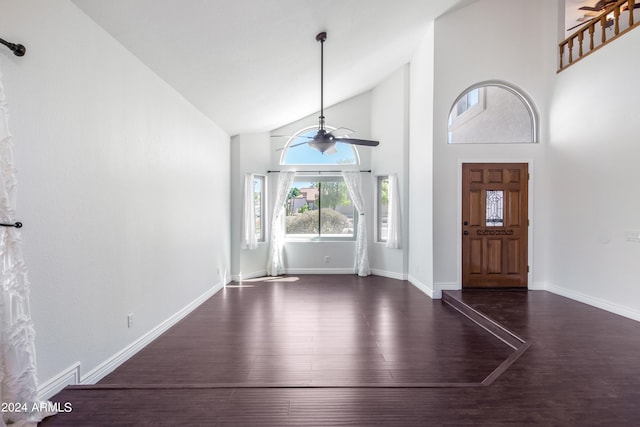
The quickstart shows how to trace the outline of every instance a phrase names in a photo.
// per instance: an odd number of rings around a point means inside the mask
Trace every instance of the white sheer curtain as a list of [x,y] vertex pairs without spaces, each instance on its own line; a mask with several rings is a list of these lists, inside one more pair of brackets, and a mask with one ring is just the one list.
[[360,172],[356,171],[343,171],[342,173],[350,196],[359,214],[357,226],[355,260],[355,270],[359,276],[368,276],[370,272],[368,249],[367,228],[365,206],[361,188],[361,179]]
[[241,237],[241,248],[244,249],[255,250],[258,246],[258,240],[256,234],[256,222],[254,198],[254,175],[248,172],[245,176],[243,195],[243,211]]
[[401,234],[402,234],[399,189],[398,179],[396,174],[390,174],[388,177],[388,214],[387,218],[388,226],[388,232],[386,244],[385,246],[389,248],[401,248]]
[[284,267],[283,254],[285,234],[285,207],[284,205],[292,184],[295,177],[295,172],[285,171],[281,171],[279,178],[277,191],[272,219],[270,246],[266,270],[268,275],[272,276],[276,276],[284,272]]
[[[54,414],[49,411],[49,402],[37,402],[37,393],[35,338],[35,332],[30,313],[29,296],[30,287],[27,277],[27,271],[22,255],[20,233],[16,228],[0,226],[0,284],[3,288],[0,303],[0,402],[5,403],[20,404],[16,411],[5,412],[4,406],[0,420],[0,426],[11,425],[34,426],[45,417]],[[10,224],[15,222],[14,213],[15,206],[16,174],[13,164],[12,145],[7,120],[7,104],[0,74],[0,223]]]

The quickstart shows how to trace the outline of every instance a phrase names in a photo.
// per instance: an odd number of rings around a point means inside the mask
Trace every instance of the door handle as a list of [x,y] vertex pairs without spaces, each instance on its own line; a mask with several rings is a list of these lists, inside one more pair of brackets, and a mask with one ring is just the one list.
[[469,225],[468,221],[464,221],[463,225],[465,226]]
[[469,231],[466,231],[466,230],[462,233],[465,235],[469,235]]

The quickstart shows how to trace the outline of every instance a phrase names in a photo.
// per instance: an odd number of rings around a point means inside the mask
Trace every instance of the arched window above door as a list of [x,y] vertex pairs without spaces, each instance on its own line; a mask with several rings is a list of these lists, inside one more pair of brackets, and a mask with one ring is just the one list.
[[493,143],[538,143],[538,123],[536,110],[533,103],[523,91],[507,83],[494,81],[477,83],[464,91],[455,101],[450,110],[448,121],[448,143],[486,144]]

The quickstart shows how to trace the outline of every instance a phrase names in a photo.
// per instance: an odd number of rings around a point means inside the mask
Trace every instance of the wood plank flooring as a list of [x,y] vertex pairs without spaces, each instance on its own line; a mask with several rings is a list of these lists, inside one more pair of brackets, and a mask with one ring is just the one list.
[[208,426],[367,425],[409,426],[414,425],[640,425],[640,324],[546,292],[480,291],[449,292],[449,296],[480,312],[526,340],[527,348],[508,366],[503,365],[517,351],[443,302],[431,300],[407,282],[377,277],[307,275],[245,282],[227,287],[96,385],[68,387],[51,400],[72,403],[74,411],[49,418],[41,425],[204,425]]

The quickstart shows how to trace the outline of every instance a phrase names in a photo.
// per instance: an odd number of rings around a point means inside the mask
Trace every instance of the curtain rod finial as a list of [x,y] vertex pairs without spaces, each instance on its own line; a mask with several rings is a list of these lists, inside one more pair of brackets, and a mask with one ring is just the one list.
[[12,50],[13,51],[15,55],[20,57],[25,55],[26,51],[26,47],[25,46],[21,44],[17,44]]
[[24,45],[20,44],[16,44],[8,42],[0,38],[0,43],[6,46],[17,56],[24,56],[26,52],[26,48]]

